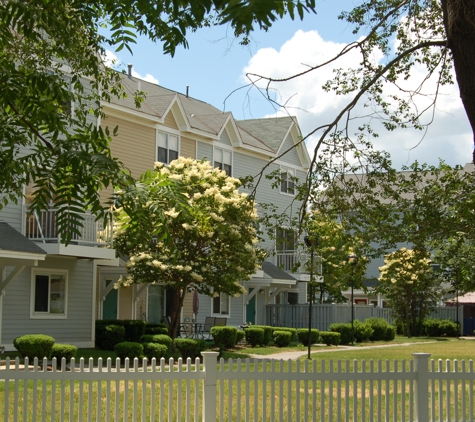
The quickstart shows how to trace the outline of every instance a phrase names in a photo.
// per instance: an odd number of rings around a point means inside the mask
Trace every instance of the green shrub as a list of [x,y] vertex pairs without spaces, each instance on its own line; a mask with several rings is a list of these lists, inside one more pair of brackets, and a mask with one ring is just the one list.
[[57,360],[57,364],[61,364],[60,363],[63,357],[65,358],[68,363],[72,359],[70,358],[75,358],[77,353],[78,348],[75,346],[67,344],[61,344],[57,343],[59,344],[54,344],[52,348],[51,358],[56,358]]
[[352,328],[350,323],[334,323],[329,326],[330,331],[340,333],[341,337],[341,344],[346,345],[351,343],[352,341]]
[[125,341],[115,345],[114,349],[118,358],[120,358],[121,362],[124,362],[126,358],[132,359],[137,358],[144,358],[144,348],[142,344],[137,342],[129,342]]
[[245,334],[243,330],[237,330],[236,337],[236,345],[242,342],[245,338]]
[[298,341],[297,334],[297,330],[296,328],[282,327],[273,327],[273,332],[278,331],[286,331],[291,333],[292,335],[291,342],[295,342]]
[[254,327],[247,328],[243,331],[245,332],[246,343],[253,347],[263,344],[264,338],[264,329],[253,326]]
[[96,324],[96,337],[95,344],[96,348],[103,350],[114,350],[115,345],[119,343],[124,342],[125,338],[125,328],[122,326],[114,324],[110,324],[106,325],[102,324]]
[[121,320],[121,324],[122,323],[125,330],[125,341],[132,342],[139,342],[141,336],[145,334],[145,330],[147,323],[143,320]]
[[161,334],[168,335],[168,328],[165,324],[159,323],[147,323],[146,327],[145,328],[145,334]]
[[391,325],[389,325],[386,331],[386,334],[384,338],[382,339],[385,341],[392,341],[395,339],[396,335],[396,327]]
[[332,345],[339,345],[341,341],[341,334],[337,332],[326,331],[322,331],[318,334],[320,334],[320,342],[329,346]]
[[355,341],[359,343],[369,341],[373,333],[373,330],[371,326],[365,322],[360,322],[359,320],[355,320],[354,323]]
[[259,328],[264,330],[264,335],[263,340],[261,344],[263,346],[267,346],[271,343],[272,339],[272,337],[273,327],[269,326],[261,325],[255,325],[251,327],[254,328]]
[[35,358],[42,359],[45,357],[49,360],[51,357],[52,349],[55,341],[53,337],[45,335],[39,334],[32,334],[18,337],[14,339],[13,344],[23,358],[27,357],[31,360]]
[[[392,333],[391,326],[385,319],[372,317],[365,320],[364,322],[369,325],[374,330],[369,340],[374,341],[391,340]],[[390,333],[387,332],[389,329]],[[395,329],[394,334],[395,336]]]
[[162,358],[167,358],[169,354],[169,349],[165,344],[155,343],[152,342],[150,343],[145,342],[147,343],[143,343],[143,348],[144,354],[148,359],[152,359],[154,358],[158,360]]
[[169,351],[170,351],[173,341],[168,335],[162,334],[147,334],[140,337],[140,343],[155,343],[165,345]]
[[221,326],[215,326],[211,328],[210,333],[214,340],[215,347],[219,347],[220,350],[225,350],[230,349],[234,347],[236,343],[237,331],[238,331],[235,327]]
[[458,328],[456,323],[450,320],[434,319],[426,319],[423,324],[426,335],[432,337],[446,336],[451,337],[456,337],[458,334]]
[[288,331],[284,331],[274,330],[273,333],[273,340],[275,345],[279,347],[288,347],[290,344],[292,340],[292,332]]
[[[309,329],[305,328],[299,328],[301,329],[297,329],[297,335],[298,341],[304,345],[304,346],[308,346]],[[319,343],[319,330],[317,329],[311,329],[311,344],[314,344]]]
[[179,351],[183,359],[189,358],[194,359],[201,356],[201,351],[204,351],[206,347],[206,342],[203,340],[197,340],[186,338],[176,338],[173,343],[175,348]]

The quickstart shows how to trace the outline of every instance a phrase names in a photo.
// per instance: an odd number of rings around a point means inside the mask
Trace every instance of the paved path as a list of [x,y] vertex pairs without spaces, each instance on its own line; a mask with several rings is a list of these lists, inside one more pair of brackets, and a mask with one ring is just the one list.
[[[408,346],[416,344],[421,344],[434,343],[437,341],[429,341],[425,342],[418,342],[414,343],[410,342],[394,344],[377,345],[359,346],[336,346],[330,347],[319,345],[312,346],[311,354],[322,352],[342,352],[351,349],[351,350],[374,349],[392,347],[401,347]],[[268,355],[249,354],[250,358],[263,359],[290,360],[295,360],[308,355],[308,350],[304,351],[290,351]],[[475,340],[475,337],[460,337],[460,339],[465,340]]]

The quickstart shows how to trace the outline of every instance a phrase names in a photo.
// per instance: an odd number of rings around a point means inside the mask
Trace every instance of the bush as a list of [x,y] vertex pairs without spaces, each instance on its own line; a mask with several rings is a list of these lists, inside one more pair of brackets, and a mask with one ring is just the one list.
[[141,336],[145,334],[145,330],[147,323],[143,320],[119,320],[123,326],[125,330],[125,341],[132,342],[139,342]]
[[32,361],[36,356],[38,359],[42,359],[45,357],[50,360],[51,357],[52,349],[55,341],[53,337],[45,335],[40,334],[32,335],[26,335],[18,337],[14,339],[13,344],[23,358],[27,357]]
[[145,335],[148,334],[161,334],[168,335],[168,328],[165,324],[157,323],[147,323],[146,327],[145,328]]
[[238,331],[235,327],[221,326],[215,326],[211,328],[210,333],[212,335],[216,347],[219,347],[220,350],[225,350],[230,349],[234,347],[236,343],[237,331]]
[[179,351],[183,359],[189,358],[194,359],[197,357],[201,357],[201,351],[204,351],[206,347],[206,342],[203,340],[197,340],[185,338],[176,338],[173,343],[175,348]]
[[432,337],[446,336],[451,337],[455,337],[459,334],[458,328],[456,323],[450,320],[434,319],[426,319],[423,324],[426,335]]
[[352,328],[350,323],[333,323],[335,324],[331,324],[329,328],[331,332],[336,332],[340,333],[341,337],[341,344],[346,345],[351,343],[352,339]]
[[75,358],[77,353],[78,348],[75,346],[67,344],[54,344],[52,348],[51,358],[57,358],[57,362],[58,366],[60,364],[63,357],[65,358],[68,363],[72,359],[70,358]]
[[168,335],[160,334],[151,335],[153,334],[147,334],[140,337],[140,343],[153,343],[165,345],[167,347],[168,351],[170,351],[173,341]]
[[95,344],[96,348],[103,350],[114,350],[115,345],[119,343],[124,342],[125,338],[125,328],[122,326],[114,324],[102,325],[104,324],[96,324],[96,337]]
[[148,359],[152,359],[154,358],[158,360],[162,358],[167,358],[169,353],[169,349],[166,345],[158,343],[154,343],[152,342],[150,343],[143,343],[143,348],[144,354]]
[[245,332],[242,330],[237,330],[236,337],[236,345],[242,342],[245,338]]
[[244,329],[246,341],[251,347],[255,347],[259,345],[263,344],[264,338],[264,329],[260,328],[256,328],[255,326],[253,327]]
[[[304,345],[304,346],[308,346],[309,329],[305,328],[300,328],[302,329],[297,329],[297,335],[298,341]],[[317,329],[311,329],[311,344],[319,343],[319,330]]]
[[288,331],[284,331],[274,330],[273,333],[273,340],[275,345],[279,347],[285,347],[289,346],[292,340],[292,332]]
[[359,320],[355,320],[354,323],[354,333],[355,331],[354,337],[355,341],[359,343],[369,341],[373,333],[373,330],[371,326],[365,322],[360,322]]
[[124,362],[126,358],[132,359],[137,358],[144,358],[144,348],[142,344],[137,342],[129,342],[125,341],[127,342],[122,342],[115,345],[114,349],[118,358],[120,358],[121,362]]
[[318,334],[320,334],[320,343],[326,344],[327,346],[334,345],[339,345],[341,341],[341,334],[337,332],[323,331],[322,331]]
[[273,327],[269,326],[261,325],[255,325],[251,327],[254,328],[259,328],[264,330],[264,335],[261,345],[263,346],[267,346],[271,343],[272,339],[272,337]]
[[278,331],[284,331],[291,332],[292,336],[291,342],[295,342],[298,341],[297,334],[297,329],[293,328],[283,327],[273,327],[273,332]]
[[[395,336],[395,328],[390,325],[385,319],[372,317],[367,319],[364,322],[369,325],[370,325],[373,330],[373,332],[370,338],[371,341],[393,340]],[[394,331],[394,337],[391,336]],[[389,334],[388,332],[389,329]]]
[[396,328],[395,326],[389,325],[386,331],[386,336],[382,339],[385,341],[392,341],[395,339],[396,335]]

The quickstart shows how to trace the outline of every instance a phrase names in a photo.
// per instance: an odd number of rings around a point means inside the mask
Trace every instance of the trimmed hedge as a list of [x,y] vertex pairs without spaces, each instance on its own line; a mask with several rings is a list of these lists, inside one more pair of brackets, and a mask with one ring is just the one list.
[[341,341],[341,334],[337,332],[323,331],[322,331],[318,334],[320,334],[320,343],[326,344],[327,346],[334,345],[339,345]]
[[297,330],[296,328],[282,327],[273,327],[273,332],[278,331],[285,331],[290,332],[292,333],[292,337],[291,342],[295,342],[298,341],[297,334]]
[[169,353],[169,350],[167,346],[163,344],[157,343],[152,343],[154,342],[149,343],[145,342],[147,343],[143,343],[143,348],[144,354],[148,359],[152,359],[154,358],[158,360],[162,358],[167,358]]
[[161,344],[166,346],[168,350],[171,350],[171,345],[172,347],[173,342],[172,338],[167,335],[163,334],[147,334],[140,337],[140,343],[152,343]]
[[236,345],[243,341],[245,338],[245,332],[242,330],[237,330],[236,337]]
[[158,323],[147,323],[146,327],[145,328],[145,335],[150,334],[161,334],[168,335],[168,328],[166,324]]
[[346,345],[351,343],[352,339],[352,328],[350,323],[334,323],[329,326],[330,331],[340,333],[341,339],[341,344]]
[[446,319],[445,320],[439,319],[425,319],[423,325],[424,329],[427,336],[434,337],[444,336],[451,337],[456,337],[460,334],[456,323],[450,320]]
[[113,325],[122,326],[124,329],[124,341],[138,342],[141,336],[145,334],[145,329],[147,325],[147,322],[143,320],[129,320],[126,319],[122,320],[96,320],[96,332],[102,326]]
[[263,344],[264,338],[264,332],[265,332],[263,328],[256,328],[254,325],[253,327],[247,328],[244,330],[246,341],[251,347],[255,347],[259,345]]
[[42,359],[45,357],[48,359],[51,359],[52,349],[55,341],[53,337],[41,334],[32,334],[18,337],[14,339],[13,344],[20,354],[23,359],[27,357],[31,360],[35,358]]
[[365,322],[361,322],[357,320],[354,321],[355,341],[359,343],[369,341],[373,333],[373,329],[372,329],[371,325]]
[[186,338],[176,338],[173,343],[175,348],[179,351],[183,359],[189,358],[194,359],[197,357],[201,357],[201,351],[204,351],[206,347],[206,342],[203,340],[197,340]]
[[[305,328],[299,328],[301,329],[297,329],[297,335],[298,341],[304,345],[304,346],[308,346],[309,329]],[[319,343],[319,333],[320,333],[318,329],[311,329],[311,344],[314,344]]]
[[265,347],[266,346],[267,346],[271,343],[272,339],[273,327],[269,326],[261,325],[255,325],[249,328],[259,328],[264,330],[264,335],[261,345]]
[[122,342],[115,345],[114,349],[118,358],[120,358],[121,362],[124,362],[126,358],[132,359],[136,358],[140,359],[144,357],[144,348],[142,344],[137,342]]
[[383,318],[378,318],[372,317],[363,321],[367,324],[370,325],[373,330],[373,332],[370,338],[371,341],[390,341],[394,340],[396,333],[396,329],[391,325]]
[[225,350],[233,348],[236,344],[237,333],[238,329],[234,327],[222,326],[212,326],[210,332],[210,333],[214,340],[215,346],[220,348],[220,350],[224,349]]
[[123,326],[114,324],[103,324],[99,323],[101,324],[96,324],[96,337],[95,344],[96,348],[103,350],[114,350],[115,344],[121,343],[125,341],[125,329]]
[[273,333],[273,340],[275,345],[279,347],[285,347],[289,346],[292,340],[292,332],[280,330],[274,330]]
[[54,344],[52,348],[51,358],[57,358],[57,362],[58,366],[60,364],[63,357],[65,358],[68,363],[72,359],[70,358],[75,358],[77,353],[78,348],[76,346],[67,344],[61,344],[57,343],[59,344]]

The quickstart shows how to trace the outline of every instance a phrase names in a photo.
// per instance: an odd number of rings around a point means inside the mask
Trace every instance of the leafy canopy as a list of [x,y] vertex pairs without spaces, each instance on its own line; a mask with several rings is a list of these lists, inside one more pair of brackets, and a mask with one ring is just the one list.
[[[163,44],[164,53],[173,55],[178,44],[187,45],[186,36],[188,30],[195,30],[202,26],[229,23],[244,42],[254,27],[268,28],[277,19],[288,13],[293,18],[314,10],[315,0],[257,0],[250,2],[213,0],[135,0],[120,2],[109,0],[5,0],[0,2],[0,125],[0,208],[22,197],[24,186],[34,182],[36,191],[31,205],[36,212],[46,208],[53,202],[57,208],[56,221],[61,236],[67,243],[83,222],[82,212],[87,209],[99,217],[107,214],[100,196],[101,188],[111,186],[125,186],[130,180],[121,163],[111,156],[109,146],[114,130],[104,130],[96,123],[101,115],[101,102],[108,102],[112,96],[122,97],[126,95],[120,83],[119,74],[105,67],[102,59],[106,48],[131,50],[138,34],[146,35],[152,40]],[[112,29],[109,36],[102,35],[99,30],[104,26]],[[140,105],[140,95],[136,94],[136,104]]]

